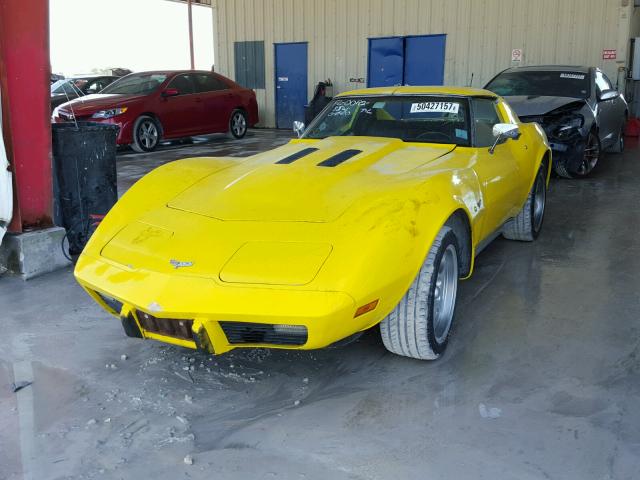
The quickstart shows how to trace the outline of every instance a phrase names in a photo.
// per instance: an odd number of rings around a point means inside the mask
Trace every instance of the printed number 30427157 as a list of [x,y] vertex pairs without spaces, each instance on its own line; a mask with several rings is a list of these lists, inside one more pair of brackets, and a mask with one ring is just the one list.
[[450,113],[457,114],[459,110],[459,103],[449,102],[423,102],[419,103],[412,103],[410,113]]

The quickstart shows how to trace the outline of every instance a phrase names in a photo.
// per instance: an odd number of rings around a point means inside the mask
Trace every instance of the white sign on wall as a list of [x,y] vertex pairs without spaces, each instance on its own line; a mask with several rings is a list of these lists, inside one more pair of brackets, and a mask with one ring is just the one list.
[[521,62],[523,58],[523,50],[518,48],[519,49],[513,49],[512,52],[512,56],[511,61],[514,62]]

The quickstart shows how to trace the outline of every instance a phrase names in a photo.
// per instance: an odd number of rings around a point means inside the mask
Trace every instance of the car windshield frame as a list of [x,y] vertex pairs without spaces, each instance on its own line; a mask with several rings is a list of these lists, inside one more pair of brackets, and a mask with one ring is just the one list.
[[[310,124],[301,135],[302,139],[319,140],[333,136],[352,136],[392,138],[411,143],[442,144],[468,147],[472,146],[471,113],[469,96],[432,93],[422,94],[412,94],[360,95],[348,95],[334,98]],[[451,130],[451,136],[436,130],[425,131],[418,136],[425,135],[425,139],[409,135],[397,135],[401,129],[407,134],[411,129],[416,130],[419,122],[430,122],[438,123],[438,129],[446,128]],[[370,133],[366,131],[353,134],[364,114],[368,116],[363,119],[372,119],[369,125]],[[402,118],[395,117],[385,109],[394,103],[400,104]],[[330,122],[331,115],[339,118],[335,126],[321,128],[323,122]],[[389,131],[381,133],[380,126],[385,121],[395,122],[389,125]],[[448,120],[461,111],[462,119],[455,122]],[[451,108],[451,104],[457,104],[456,111],[444,112]],[[415,114],[417,118],[411,119],[406,117],[407,114]],[[370,113],[375,110],[382,110],[381,115]],[[373,126],[378,127],[377,131],[371,132]],[[432,117],[419,117],[422,115],[435,115]],[[447,141],[443,140],[443,136],[448,136]],[[455,128],[457,123],[463,128]],[[347,110],[353,106],[353,111]],[[344,124],[338,123],[344,119]],[[388,118],[379,118],[384,115]]]
[[[170,76],[169,74],[159,73],[134,73],[120,78],[112,82],[99,92],[96,94],[110,94],[133,95],[148,95],[158,90]],[[151,81],[156,81],[157,83],[151,88],[131,88]],[[139,81],[136,83],[131,83],[133,79]],[[121,90],[125,87],[125,91]]]
[[[585,100],[591,97],[592,89],[592,77],[591,72],[577,71],[570,68],[564,70],[534,70],[508,71],[500,73],[489,82],[484,88],[504,97],[513,96],[544,96],[574,98]],[[513,88],[509,91],[496,84],[507,77],[513,81],[513,79],[529,77],[526,81],[531,88],[525,90]],[[568,87],[570,81],[576,86],[575,93],[572,94],[568,91],[560,91],[559,86],[561,81],[566,82]],[[544,87],[540,86],[540,78],[536,79],[534,83],[530,77],[542,77],[544,75],[550,76]],[[578,90],[577,82],[582,82],[585,93]],[[551,77],[555,77],[558,82],[554,88]]]

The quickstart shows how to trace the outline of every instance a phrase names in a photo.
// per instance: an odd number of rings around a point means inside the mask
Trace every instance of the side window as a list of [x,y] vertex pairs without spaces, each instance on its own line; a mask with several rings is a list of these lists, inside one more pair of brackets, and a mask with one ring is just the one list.
[[196,88],[196,92],[200,93],[216,91],[225,90],[229,88],[225,83],[214,76],[209,74],[195,74]]
[[188,75],[184,74],[179,75],[172,80],[166,88],[173,88],[178,90],[179,95],[183,95],[190,94],[194,93],[194,90],[192,82]]
[[496,105],[494,100],[477,98],[473,100],[473,115],[475,131],[475,146],[480,147],[491,147],[495,141],[493,134],[493,126],[501,122],[496,109]]
[[108,80],[106,79],[97,79],[92,82],[89,83],[84,89],[85,93],[89,94],[96,93],[100,91],[108,84]]
[[600,71],[596,71],[595,79],[597,91],[598,95],[606,91],[615,89],[611,83],[604,73]]

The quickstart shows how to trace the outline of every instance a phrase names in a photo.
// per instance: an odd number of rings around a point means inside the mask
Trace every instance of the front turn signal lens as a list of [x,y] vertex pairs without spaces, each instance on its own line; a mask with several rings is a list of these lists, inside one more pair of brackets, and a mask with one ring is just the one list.
[[358,308],[355,313],[354,318],[355,318],[362,315],[367,313],[375,309],[379,303],[379,299],[377,299],[373,301]]

